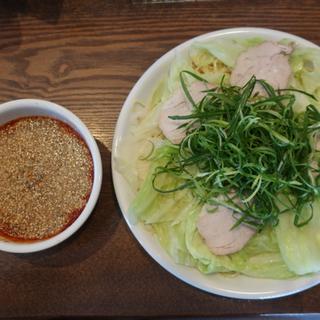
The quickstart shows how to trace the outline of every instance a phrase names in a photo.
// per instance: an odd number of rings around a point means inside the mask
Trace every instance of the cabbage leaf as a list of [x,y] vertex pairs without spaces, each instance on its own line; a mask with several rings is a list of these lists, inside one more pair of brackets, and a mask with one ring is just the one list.
[[[294,215],[290,212],[283,213],[280,217],[279,224],[276,229],[276,233],[281,253],[284,260],[291,271],[299,275],[320,271],[320,198],[313,203],[313,219],[306,225],[299,228],[295,226],[293,221]],[[304,210],[307,211],[311,211],[310,206]],[[308,214],[309,212],[304,213]]]

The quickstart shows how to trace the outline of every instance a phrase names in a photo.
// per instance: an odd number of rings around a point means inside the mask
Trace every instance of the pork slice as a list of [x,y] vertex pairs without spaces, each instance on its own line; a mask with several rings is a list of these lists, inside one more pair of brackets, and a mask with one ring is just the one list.
[[[291,47],[272,42],[265,42],[257,46],[250,48],[239,56],[236,62],[236,64],[231,74],[230,84],[242,87],[248,82],[253,75],[260,80],[264,80],[276,89],[282,89],[287,88],[292,71],[289,63],[288,56],[292,51]],[[254,90],[254,93],[258,92],[261,95],[266,95],[266,93],[262,86],[257,84]]]
[[204,240],[210,251],[216,255],[228,255],[239,251],[242,249],[255,233],[255,230],[242,223],[233,229],[232,228],[237,221],[237,220],[233,215],[233,211],[229,208],[222,206],[218,206],[214,212],[211,212],[213,207],[208,205],[204,205],[201,211],[197,224],[198,231]]
[[[163,133],[165,137],[173,143],[178,144],[182,141],[186,134],[185,132],[185,128],[178,128],[182,125],[190,121],[191,120],[173,120],[168,117],[171,116],[182,116],[191,114],[192,110],[192,104],[185,95],[182,88],[176,91],[163,105],[160,113],[159,122],[159,126]],[[194,101],[196,103],[200,102],[206,94],[202,91],[207,90],[212,87],[201,81],[197,81],[192,83],[188,89],[190,94]]]

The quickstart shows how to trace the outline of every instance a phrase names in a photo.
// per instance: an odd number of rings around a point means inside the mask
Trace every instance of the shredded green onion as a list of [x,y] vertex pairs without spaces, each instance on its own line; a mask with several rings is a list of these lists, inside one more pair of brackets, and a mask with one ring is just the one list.
[[[179,151],[162,166],[158,166],[154,171],[153,188],[162,194],[189,188],[200,203],[216,202],[220,195],[227,197],[229,206],[242,213],[236,224],[245,223],[260,230],[267,225],[276,226],[279,220],[279,215],[290,210],[294,213],[294,224],[298,227],[306,225],[312,218],[312,212],[306,217],[302,212],[306,205],[311,205],[320,192],[320,187],[318,183],[320,170],[311,166],[311,160],[316,152],[310,140],[320,131],[320,113],[314,105],[306,105],[305,112],[297,114],[293,109],[295,97],[291,89],[275,90],[266,82],[252,77],[244,87],[225,86],[222,79],[220,86],[206,91],[206,95],[198,104],[193,100],[186,84],[185,75],[191,76],[202,81],[206,81],[188,71],[183,71],[180,75],[181,87],[193,106],[193,110],[190,115],[169,117],[174,120],[190,120],[182,126],[186,129],[186,136],[178,146]],[[157,186],[157,178],[163,174],[169,174],[179,178],[180,184],[169,190]],[[253,94],[255,85],[261,85],[268,95],[264,97]],[[301,91],[297,91],[314,99],[312,95]],[[239,198],[242,204],[239,208]]]

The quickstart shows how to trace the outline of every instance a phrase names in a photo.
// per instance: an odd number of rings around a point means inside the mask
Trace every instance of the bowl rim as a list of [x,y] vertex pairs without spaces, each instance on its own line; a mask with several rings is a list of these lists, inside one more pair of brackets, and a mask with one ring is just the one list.
[[12,119],[28,116],[27,108],[30,108],[30,116],[34,116],[37,115],[35,110],[43,111],[39,116],[46,116],[57,119],[66,123],[72,127],[82,138],[85,142],[91,154],[93,162],[93,183],[91,192],[88,200],[83,210],[74,222],[61,232],[50,238],[42,240],[38,240],[33,242],[17,242],[4,239],[0,239],[0,251],[15,253],[28,253],[41,251],[57,245],[65,240],[75,233],[84,223],[88,218],[92,212],[95,206],[99,196],[102,184],[102,164],[100,152],[96,142],[86,125],[73,112],[58,104],[46,100],[38,99],[17,99],[0,104],[0,114],[9,113],[7,114],[18,112],[23,108],[23,115],[19,116],[19,114],[12,116]]
[[[221,29],[194,37],[179,44],[159,57],[156,61],[149,66],[134,85],[127,97],[119,114],[112,145],[112,174],[115,193],[123,216],[126,222],[128,227],[138,242],[148,255],[167,271],[180,280],[192,286],[209,293],[231,298],[260,300],[277,298],[286,296],[297,293],[312,287],[320,283],[320,273],[314,278],[305,276],[298,287],[290,287],[285,285],[277,291],[260,289],[260,292],[253,292],[246,289],[245,285],[251,282],[253,278],[243,276],[244,287],[240,290],[217,287],[213,289],[209,284],[200,283],[191,278],[186,277],[189,273],[188,267],[181,266],[174,263],[172,259],[164,259],[162,254],[153,250],[153,245],[146,242],[147,237],[144,233],[149,231],[142,230],[140,224],[135,225],[130,219],[128,215],[127,205],[122,187],[123,181],[116,169],[116,154],[120,143],[122,139],[122,134],[125,129],[127,113],[130,108],[130,104],[145,84],[146,80],[161,66],[171,61],[177,52],[179,53],[189,47],[194,41],[201,41],[224,36],[230,36],[239,34],[251,36],[258,35],[273,38],[288,38],[296,42],[301,45],[319,49],[319,46],[312,42],[301,37],[285,32],[277,30],[265,28],[244,27]],[[270,280],[273,281],[282,281],[280,280]],[[152,238],[148,237],[148,240]]]

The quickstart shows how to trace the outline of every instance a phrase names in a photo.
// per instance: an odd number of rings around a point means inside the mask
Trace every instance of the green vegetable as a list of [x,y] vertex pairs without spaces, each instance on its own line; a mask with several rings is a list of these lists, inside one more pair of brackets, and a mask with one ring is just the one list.
[[307,91],[315,96],[319,101],[320,95],[320,60],[319,49],[307,48],[297,48],[291,56],[290,61],[293,71],[295,75],[296,83],[301,89]]
[[[221,203],[218,197],[222,194],[229,197],[229,204],[237,211],[243,213],[237,224],[245,223],[261,230],[267,225],[277,226],[280,214],[289,210],[295,214],[294,224],[302,227],[312,219],[312,214],[302,218],[301,212],[305,204],[313,202],[320,193],[320,186],[314,183],[313,175],[317,180],[319,170],[310,167],[310,158],[312,154],[312,148],[309,137],[319,131],[320,113],[313,105],[307,105],[305,113],[298,115],[293,112],[295,97],[290,91],[277,92],[266,82],[252,78],[243,88],[233,87],[225,87],[222,83],[219,88],[208,90],[206,96],[199,104],[195,104],[187,89],[183,74],[190,75],[198,80],[202,78],[185,70],[181,75],[181,86],[195,109],[190,115],[169,117],[173,119],[186,119],[191,121],[186,125],[186,136],[179,146],[179,152],[162,166],[156,167],[153,185],[156,190],[163,193],[173,192],[187,188],[192,190],[194,196],[202,203]],[[158,178],[165,173],[180,179],[181,183],[173,188],[158,188],[157,183]],[[278,194],[291,195],[291,200],[281,211],[276,203]],[[253,93],[255,85],[261,85],[269,95],[266,97],[256,97]],[[243,206],[239,207],[237,199],[241,200]],[[235,193],[234,199],[230,198],[230,193]],[[314,97],[299,90],[299,93]]]
[[290,270],[299,275],[320,271],[320,199],[318,199],[313,204],[313,208],[307,205],[303,208],[303,214],[310,217],[310,211],[313,209],[313,218],[307,225],[302,228],[298,228],[294,226],[293,216],[288,212],[281,215],[278,227],[275,229],[282,257]]

